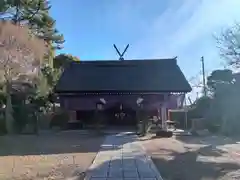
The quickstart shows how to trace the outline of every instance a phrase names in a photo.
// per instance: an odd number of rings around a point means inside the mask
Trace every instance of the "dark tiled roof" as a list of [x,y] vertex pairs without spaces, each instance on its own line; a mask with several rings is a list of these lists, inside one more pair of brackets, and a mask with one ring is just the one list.
[[187,92],[191,91],[191,88],[185,77],[177,64],[176,59],[163,59],[159,60],[135,60],[113,61],[90,61],[74,62],[70,64],[68,68],[66,68],[61,77],[55,89],[56,92],[68,92],[79,91],[90,92],[103,91],[119,91],[126,92],[124,91],[159,92],[164,92],[168,91],[175,92]]
[[238,84],[239,86],[240,82],[240,73],[238,71],[237,73],[233,73],[233,77],[235,80],[235,84]]
[[233,77],[238,80],[240,80],[240,73],[239,72],[237,73],[233,73]]

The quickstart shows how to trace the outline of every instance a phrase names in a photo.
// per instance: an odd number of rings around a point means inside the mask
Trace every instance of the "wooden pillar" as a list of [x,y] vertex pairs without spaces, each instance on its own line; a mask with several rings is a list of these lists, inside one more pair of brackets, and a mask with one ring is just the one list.
[[164,94],[164,102],[162,103],[161,110],[162,125],[163,130],[164,129],[165,131],[166,128],[167,114],[166,102],[168,99],[168,98],[167,94]]
[[105,102],[104,98],[103,101],[100,99],[101,100],[96,103],[96,107],[95,111],[94,120],[96,124],[97,131],[100,131],[100,126],[104,124],[105,120],[104,109]]
[[160,106],[157,110],[157,114],[158,124],[159,124],[162,118],[161,117],[161,110]]
[[76,111],[69,111],[69,121],[76,121],[77,120]]
[[163,104],[161,108],[161,112],[162,124],[162,128],[165,129],[166,129],[166,125],[167,117],[166,108],[164,104]]

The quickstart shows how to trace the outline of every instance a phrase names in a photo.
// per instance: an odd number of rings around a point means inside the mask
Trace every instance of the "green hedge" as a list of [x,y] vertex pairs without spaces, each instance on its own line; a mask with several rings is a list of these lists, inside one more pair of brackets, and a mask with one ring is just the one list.
[[69,116],[68,112],[64,111],[60,111],[62,112],[58,112],[52,116],[50,124],[50,128],[57,127],[61,127],[59,128],[63,129],[67,127],[67,124],[69,120]]
[[15,119],[14,127],[16,131],[16,132],[21,133],[21,132],[25,126],[28,122],[29,121],[28,116],[29,118],[29,112],[28,108],[24,105],[17,105],[13,106],[13,111],[14,109],[13,113],[14,121]]
[[2,135],[7,133],[6,128],[5,119],[3,114],[0,110],[0,135]]

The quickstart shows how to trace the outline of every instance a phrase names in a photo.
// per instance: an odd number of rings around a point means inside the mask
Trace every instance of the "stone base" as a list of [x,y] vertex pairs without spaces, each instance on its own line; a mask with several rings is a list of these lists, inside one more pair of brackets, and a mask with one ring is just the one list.
[[173,132],[169,131],[159,130],[161,131],[156,132],[156,137],[172,137],[173,136]]

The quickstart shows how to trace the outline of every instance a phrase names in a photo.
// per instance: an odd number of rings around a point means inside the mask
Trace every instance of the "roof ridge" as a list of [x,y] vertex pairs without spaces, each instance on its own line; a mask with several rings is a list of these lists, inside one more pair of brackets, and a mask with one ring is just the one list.
[[175,58],[170,58],[166,59],[134,59],[121,61],[119,60],[89,60],[88,62],[88,60],[76,62],[74,61],[70,63],[73,64],[132,64],[145,63],[143,64],[148,63],[161,63],[165,64],[165,63],[169,64],[173,64],[176,65],[177,63],[177,59]]

